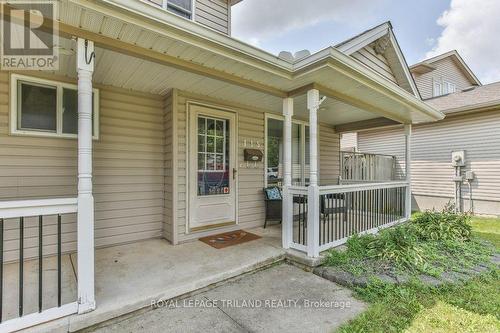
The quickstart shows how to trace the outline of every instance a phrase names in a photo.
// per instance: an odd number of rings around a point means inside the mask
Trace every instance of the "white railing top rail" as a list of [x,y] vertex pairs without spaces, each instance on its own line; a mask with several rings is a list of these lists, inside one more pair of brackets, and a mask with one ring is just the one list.
[[53,199],[25,200],[5,201],[0,201],[0,218],[2,219],[22,217],[27,217],[45,215],[51,215],[73,213],[77,212],[77,198],[55,198]]
[[387,189],[393,188],[404,187],[408,186],[408,181],[387,181],[389,182],[373,183],[354,184],[346,185],[338,185],[324,186],[320,186],[319,189],[320,194],[330,194],[341,193],[362,191],[366,190]]
[[347,155],[370,156],[376,156],[392,158],[396,158],[396,156],[387,154],[371,153],[360,152],[344,151],[339,152],[343,155]]
[[307,195],[308,191],[308,187],[304,186],[300,186],[295,185],[291,186],[288,189],[291,194],[302,194]]

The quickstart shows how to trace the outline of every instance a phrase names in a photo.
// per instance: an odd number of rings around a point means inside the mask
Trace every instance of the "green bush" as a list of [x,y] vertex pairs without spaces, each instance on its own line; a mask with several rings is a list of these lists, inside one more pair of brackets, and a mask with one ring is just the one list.
[[466,214],[456,214],[448,210],[441,211],[443,212],[428,211],[415,215],[411,221],[420,239],[426,241],[442,241],[446,240],[467,241],[471,239],[472,228],[470,224],[470,216]]
[[368,249],[367,252],[370,258],[377,258],[389,261],[399,265],[407,266],[408,267],[420,265],[424,261],[423,250],[416,233],[412,230],[415,229],[409,225],[403,225],[381,231],[378,236],[367,244]]
[[484,260],[489,253],[483,245],[471,239],[470,215],[462,214],[456,214],[447,208],[443,212],[429,211],[415,215],[410,222],[380,231],[377,235],[353,236],[347,241],[347,249],[343,251],[331,250],[326,264],[334,266],[341,266],[352,272],[360,272],[380,269],[384,267],[395,267],[414,272],[418,271],[430,274],[436,274],[445,269],[455,266],[467,266],[466,263],[475,264],[479,260]]

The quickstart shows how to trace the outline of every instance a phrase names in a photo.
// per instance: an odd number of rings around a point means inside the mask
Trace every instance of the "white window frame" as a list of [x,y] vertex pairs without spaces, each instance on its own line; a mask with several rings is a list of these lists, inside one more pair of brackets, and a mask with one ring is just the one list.
[[[76,139],[78,134],[63,133],[63,88],[77,90],[77,85],[63,82],[16,74],[12,74],[10,78],[10,132],[12,135],[61,138]],[[19,122],[20,116],[18,108],[18,99],[19,95],[18,86],[19,81],[25,82],[29,84],[51,86],[56,88],[56,131],[54,132],[35,129],[19,129]],[[94,97],[93,102],[93,110],[94,114],[93,119],[93,124],[94,128],[93,139],[98,141],[99,137],[99,90],[95,88],[93,90]]]
[[[432,87],[433,91],[433,97],[438,97],[443,95],[443,83],[441,81],[437,80],[436,81],[434,78]],[[436,85],[439,85],[439,91],[436,95]]]
[[[292,124],[296,124],[300,126],[300,151],[302,152],[301,161],[301,182],[305,185],[305,179],[309,176],[305,174],[306,162],[305,157],[306,135],[306,127],[310,127],[309,122],[297,119],[292,119]],[[265,113],[265,123],[264,129],[265,133],[264,146],[264,186],[268,187],[267,171],[268,167],[267,146],[268,148],[268,119],[272,119],[279,120],[284,122],[285,120],[284,116],[276,115],[277,114]]]
[[181,17],[188,20],[194,21],[195,19],[195,10],[196,0],[191,0],[191,11],[189,11],[181,7],[174,4],[170,4],[170,7],[171,6],[178,10],[190,15],[190,19],[179,15],[174,12],[168,10],[169,0],[162,0],[162,4],[158,4],[152,1],[146,0],[141,0],[144,2],[148,4],[157,8],[161,8],[179,17]]
[[[456,84],[453,83],[449,81],[443,81],[443,94],[450,94],[456,92]],[[452,92],[450,88],[453,88],[453,90]]]
[[[195,12],[195,1],[197,0],[191,0],[191,11],[186,10],[186,9],[172,3],[169,5],[176,9],[180,11],[190,15],[190,16],[189,20],[193,20],[194,22]],[[163,4],[162,6],[164,9],[168,11],[169,0],[163,0]],[[170,10],[171,13],[176,14],[175,12],[171,12]]]

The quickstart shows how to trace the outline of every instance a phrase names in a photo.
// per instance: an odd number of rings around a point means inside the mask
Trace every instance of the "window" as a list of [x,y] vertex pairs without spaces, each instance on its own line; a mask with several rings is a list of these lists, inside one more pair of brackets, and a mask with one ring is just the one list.
[[[284,123],[282,117],[267,115],[266,120],[266,179],[266,186],[273,185],[282,185],[284,170],[283,162],[284,158]],[[303,185],[309,183],[309,127],[305,122],[294,121],[292,124],[292,183],[295,185]]]
[[174,13],[189,19],[191,19],[192,15],[192,0],[168,0],[167,3],[167,10],[168,10]]
[[188,19],[192,19],[193,15],[193,8],[194,0],[145,0],[149,3],[163,8],[171,12]]
[[[77,137],[78,129],[78,101],[77,86],[70,84],[18,75],[12,75],[11,80],[11,134],[46,136],[67,137],[72,138]],[[93,122],[93,135],[94,139],[98,139],[98,90],[94,88],[93,95],[93,108],[92,112]]]
[[198,196],[202,196],[226,194],[230,194],[229,164],[230,146],[229,141],[231,133],[229,131],[229,120],[225,119],[221,119],[204,116],[198,116],[197,123],[198,153]]
[[456,85],[450,82],[444,81],[443,90],[443,94],[450,94],[456,92]]
[[433,95],[434,97],[441,96],[442,94],[442,86],[441,82],[434,81],[433,86]]

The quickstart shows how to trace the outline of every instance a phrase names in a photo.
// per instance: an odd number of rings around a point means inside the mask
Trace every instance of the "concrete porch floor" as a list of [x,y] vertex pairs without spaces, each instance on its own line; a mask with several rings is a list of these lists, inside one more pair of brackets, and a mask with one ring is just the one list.
[[[28,329],[27,332],[73,332],[149,306],[153,300],[174,298],[207,287],[279,261],[283,260],[286,252],[281,247],[281,227],[272,225],[266,229],[258,228],[247,230],[263,238],[223,249],[215,249],[199,241],[172,246],[166,240],[156,239],[95,250],[95,281],[97,309],[87,314],[70,316]],[[76,254],[64,257],[63,264],[64,280],[69,288],[63,296],[63,301],[74,301],[76,297],[76,276],[74,270],[77,261]],[[37,261],[25,262],[25,271],[33,271],[35,277],[29,280],[29,288],[25,286],[25,302],[30,303],[29,309],[34,310],[38,300],[36,271]],[[11,304],[11,312],[16,314],[17,304],[17,297],[5,303]],[[14,281],[9,282],[17,286],[17,274],[9,274]],[[47,294],[48,298],[56,296],[53,292]],[[18,264],[12,264],[11,270],[14,271]]]

